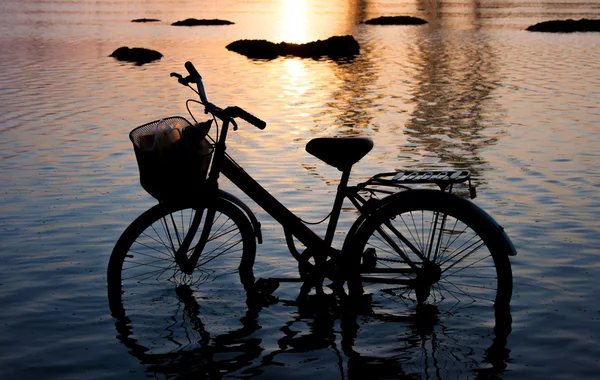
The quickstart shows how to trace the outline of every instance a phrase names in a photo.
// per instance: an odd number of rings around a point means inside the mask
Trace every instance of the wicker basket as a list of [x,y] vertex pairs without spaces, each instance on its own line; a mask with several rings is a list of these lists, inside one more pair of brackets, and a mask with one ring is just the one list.
[[169,199],[179,199],[183,197],[192,197],[200,191],[206,179],[212,157],[213,147],[206,138],[211,121],[192,126],[184,117],[170,117],[139,126],[130,132],[130,139],[133,144],[139,170],[141,185],[147,192],[159,201],[165,201]]

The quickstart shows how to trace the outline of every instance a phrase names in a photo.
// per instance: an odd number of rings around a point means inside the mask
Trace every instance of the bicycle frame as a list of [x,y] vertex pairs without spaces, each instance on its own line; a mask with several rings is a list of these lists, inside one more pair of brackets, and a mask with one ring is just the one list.
[[[254,122],[258,119],[237,107],[220,108],[207,101],[200,75],[186,63],[186,68],[197,77],[195,81],[202,104],[206,107],[206,111],[222,121],[215,147],[212,165],[207,181],[208,192],[203,196],[214,197],[225,194],[218,192],[218,179],[221,173],[269,214],[283,227],[289,251],[298,262],[309,259],[297,251],[293,238],[297,238],[313,254],[316,264],[322,263],[329,256],[338,258],[341,251],[331,247],[344,200],[347,197],[361,214],[349,232],[347,238],[352,236],[356,229],[371,211],[384,202],[364,198],[358,193],[365,190],[371,193],[381,192],[390,195],[398,193],[400,189],[409,189],[405,184],[436,183],[442,191],[451,191],[453,183],[469,180],[469,187],[472,198],[476,194],[470,184],[470,174],[466,172],[429,172],[425,173],[407,172],[400,178],[398,173],[379,173],[369,180],[352,187],[348,186],[351,167],[343,171],[337,190],[325,236],[321,238],[298,217],[267,191],[226,154],[226,141],[230,123],[237,129],[234,117],[240,117],[262,129],[264,125],[260,126]],[[184,238],[184,243],[176,253],[176,261],[184,272],[192,271],[200,256],[207,238],[206,234],[211,228],[205,228],[200,240],[189,259],[185,255],[194,236]],[[380,230],[382,236],[398,253],[408,266],[406,272],[416,272],[420,269],[394,241],[390,236]],[[390,224],[386,224],[392,233],[398,238],[424,263],[430,260],[429,254],[421,252]],[[205,227],[210,227],[215,211],[208,208]],[[248,207],[236,198],[232,202],[254,217]],[[198,228],[203,212],[199,211],[194,219],[193,230]],[[370,188],[369,185],[394,187],[393,191]],[[180,83],[185,83],[178,74],[171,74],[180,78]],[[443,225],[446,216],[441,216]],[[260,232],[256,233],[260,243]],[[431,246],[434,238],[432,235]]]
[[[222,133],[215,151],[215,157],[209,179],[216,182],[220,172],[270,215],[283,227],[290,252],[295,259],[301,261],[301,256],[295,248],[292,236],[297,238],[304,245],[314,251],[316,261],[323,260],[325,254],[336,255],[338,251],[332,248],[332,244],[344,199],[348,198],[364,218],[368,211],[367,205],[369,201],[360,195],[358,191],[367,190],[370,182],[364,182],[352,187],[348,186],[351,169],[343,171],[340,182],[338,186],[325,237],[321,238],[316,234],[291,211],[281,203],[257,182],[233,160],[225,154],[225,140],[227,135],[228,121],[223,121],[221,129]],[[400,256],[404,259],[413,271],[419,269],[401,248],[394,243],[392,239],[382,231],[382,236],[395,247]],[[388,226],[398,238],[404,242],[422,261],[428,261],[426,257],[403,236],[390,225]],[[397,187],[396,191],[384,192],[390,194],[398,193]]]
[[[363,186],[347,187],[350,170],[344,171],[336,194],[332,211],[325,238],[320,238],[293,213],[283,205],[229,157],[224,156],[220,170],[230,181],[247,195],[279,223],[283,227],[289,251],[298,262],[302,261],[301,254],[296,251],[292,236],[295,237],[309,249],[314,256],[316,264],[324,262],[327,255],[339,257],[339,251],[331,246],[344,199],[348,197],[364,219],[368,201],[358,194]],[[392,245],[409,267],[405,269],[394,269],[395,273],[403,272],[408,273],[417,273],[420,269],[396,243],[384,231],[380,231],[382,237]],[[418,249],[390,224],[386,224],[388,228],[423,262],[429,261]],[[413,280],[399,279],[392,282],[398,284],[409,284]],[[386,269],[381,269],[377,271],[381,273]],[[352,236],[352,229],[348,236]]]
[[[296,215],[281,203],[246,172],[230,157],[226,154],[226,141],[230,123],[236,124],[225,115],[222,119],[219,138],[215,143],[215,149],[213,161],[208,179],[207,187],[214,190],[218,189],[218,179],[221,173],[269,214],[283,227],[289,251],[298,262],[303,261],[302,254],[297,251],[293,238],[297,238],[314,256],[316,263],[323,262],[327,256],[338,257],[341,250],[333,249],[332,244],[344,199],[348,198],[360,214],[356,227],[379,205],[385,202],[386,197],[382,200],[366,199],[358,193],[365,190],[373,194],[379,192],[389,196],[398,193],[400,189],[410,189],[406,184],[430,183],[438,185],[442,191],[451,191],[453,183],[470,180],[469,172],[430,172],[417,174],[417,172],[395,173],[379,173],[367,181],[354,186],[348,186],[351,169],[343,171],[333,204],[325,237],[321,238]],[[182,268],[192,271],[202,251],[207,236],[203,235],[190,258],[186,258],[184,253],[189,248],[188,237],[176,254],[177,262]],[[389,223],[385,224],[395,236],[422,262],[430,261],[429,253],[422,252]],[[380,230],[381,235],[396,251],[409,267],[405,272],[417,272],[420,268],[388,234]],[[252,212],[240,201],[235,198],[234,203],[248,214]],[[197,228],[202,217],[203,211],[196,214],[193,229]],[[210,227],[214,213],[207,210],[206,226]],[[227,194],[208,191],[203,195],[208,197]],[[394,190],[382,190],[371,186],[386,186]],[[444,215],[440,216],[442,225],[446,222]],[[348,237],[352,236],[356,229],[349,230]],[[430,247],[433,247],[435,236],[432,235]],[[474,191],[469,182],[469,186],[474,197]],[[204,228],[206,233],[211,228]],[[386,178],[392,176],[391,180]]]

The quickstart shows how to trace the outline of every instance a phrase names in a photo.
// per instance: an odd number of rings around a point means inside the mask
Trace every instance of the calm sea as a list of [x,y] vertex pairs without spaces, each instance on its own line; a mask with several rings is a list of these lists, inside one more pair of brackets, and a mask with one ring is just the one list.
[[[548,34],[525,32],[528,25],[552,19],[600,18],[598,1],[468,0],[439,1],[279,0],[109,0],[2,0],[0,8],[0,379],[106,379],[175,378],[196,368],[195,378],[201,378],[209,366],[225,377],[342,379],[361,378],[458,379],[484,377],[493,365],[502,379],[581,379],[597,377],[600,370],[600,33]],[[244,124],[230,137],[229,151],[256,179],[304,219],[319,220],[328,214],[339,173],[306,153],[303,146],[313,137],[363,135],[375,140],[373,152],[354,167],[353,182],[377,173],[405,168],[466,168],[475,173],[479,196],[475,201],[503,224],[520,254],[512,259],[515,287],[512,306],[512,331],[507,340],[490,345],[490,338],[446,327],[443,318],[424,327],[414,319],[385,323],[363,319],[350,355],[342,347],[343,323],[335,313],[294,304],[299,285],[286,283],[275,292],[280,301],[223,327],[234,332],[244,323],[254,327],[226,352],[204,352],[181,366],[145,359],[125,344],[107,306],[105,270],[112,247],[129,222],[155,202],[138,185],[137,166],[127,134],[134,127],[169,115],[186,115],[184,102],[192,93],[173,82],[169,72],[183,72],[184,61],[192,60],[203,75],[210,99],[220,105],[241,105],[269,123],[263,132]],[[226,44],[244,37],[301,43],[349,33],[361,44],[361,54],[351,62],[286,58],[256,62],[225,49]],[[256,276],[295,276],[296,266],[288,254],[282,232],[269,216],[251,204],[263,225],[264,244],[258,248]],[[161,60],[140,67],[107,57],[119,46],[151,48],[165,54]],[[430,21],[426,26],[367,26],[362,20],[383,15],[414,15]],[[169,25],[187,17],[231,20],[235,25],[187,28]],[[343,216],[336,244],[340,244],[354,214]],[[147,17],[162,21],[140,25],[130,20]]]

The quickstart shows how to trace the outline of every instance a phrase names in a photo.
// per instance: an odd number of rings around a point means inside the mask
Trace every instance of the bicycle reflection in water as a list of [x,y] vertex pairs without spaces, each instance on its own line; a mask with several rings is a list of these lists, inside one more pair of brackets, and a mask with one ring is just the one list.
[[[512,321],[509,309],[498,310],[493,324],[474,328],[472,324],[464,324],[464,331],[454,318],[440,318],[440,312],[436,306],[424,305],[407,309],[403,316],[382,312],[382,305],[373,305],[367,296],[360,305],[341,302],[335,294],[324,295],[308,294],[304,287],[296,300],[285,300],[269,294],[272,288],[265,291],[255,289],[236,299],[231,297],[222,302],[195,294],[190,286],[180,285],[172,296],[172,315],[136,312],[130,314],[121,308],[122,314],[114,313],[117,338],[146,369],[156,377],[173,378],[216,379],[230,377],[273,377],[304,378],[309,375],[319,378],[335,378],[336,371],[339,379],[422,378],[493,378],[506,369],[510,351],[506,347]],[[277,308],[278,313],[268,319],[288,316],[292,318],[276,330],[277,336],[265,331],[259,323],[262,310]],[[166,299],[157,298],[153,300],[164,306]],[[267,349],[272,345],[271,338],[276,340],[276,349]]]

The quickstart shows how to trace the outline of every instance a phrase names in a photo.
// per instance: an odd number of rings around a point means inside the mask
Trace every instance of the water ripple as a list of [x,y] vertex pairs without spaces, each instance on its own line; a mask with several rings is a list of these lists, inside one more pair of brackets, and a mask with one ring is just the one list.
[[[193,94],[180,87],[167,75],[173,71],[183,72],[183,61],[193,60],[202,71],[211,101],[223,105],[239,104],[268,122],[264,132],[243,123],[230,137],[228,149],[244,168],[303,219],[319,220],[329,213],[340,173],[306,153],[303,146],[313,137],[362,135],[374,139],[375,149],[356,166],[351,181],[367,178],[374,173],[407,168],[467,168],[475,174],[479,196],[475,201],[503,224],[520,253],[512,261],[515,280],[512,332],[506,342],[492,342],[488,326],[454,326],[442,319],[420,324],[410,306],[401,320],[386,323],[367,317],[358,321],[360,328],[355,338],[333,308],[296,304],[297,284],[285,284],[275,293],[283,300],[247,318],[260,328],[232,349],[242,366],[232,376],[266,377],[294,373],[322,378],[372,377],[461,378],[492,374],[507,378],[585,378],[598,372],[598,297],[596,284],[600,269],[597,246],[600,206],[598,172],[600,138],[599,81],[600,39],[597,34],[548,35],[523,31],[526,26],[550,18],[598,18],[600,7],[594,2],[529,1],[357,2],[312,0],[297,11],[295,20],[312,20],[309,28],[290,28],[280,1],[189,2],[185,1],[50,1],[8,0],[0,4],[0,48],[2,52],[0,142],[0,262],[0,319],[0,352],[4,360],[0,377],[105,378],[160,376],[175,368],[137,360],[122,344],[106,304],[105,271],[111,248],[126,226],[155,201],[141,189],[128,132],[138,125],[170,115],[185,115],[184,100]],[[300,41],[352,33],[361,44],[361,55],[348,62],[286,58],[256,62],[226,50],[224,45],[239,38],[278,39],[295,31]],[[298,267],[289,258],[279,225],[249,201],[261,221],[265,242],[259,249],[256,268],[258,276],[295,275]],[[142,46],[162,51],[164,59],[141,67],[117,61],[107,55],[121,45]],[[420,27],[378,27],[358,24],[359,20],[384,14],[408,14],[427,18],[431,24]],[[173,28],[169,21],[202,16],[233,19],[237,24],[222,28]],[[147,16],[161,18],[158,24],[132,24],[129,19]],[[348,229],[356,216],[351,211],[340,218],[340,229]],[[566,355],[573,360],[573,367],[546,358]],[[346,235],[341,231],[334,240],[338,245]],[[234,191],[225,179],[222,187]]]

